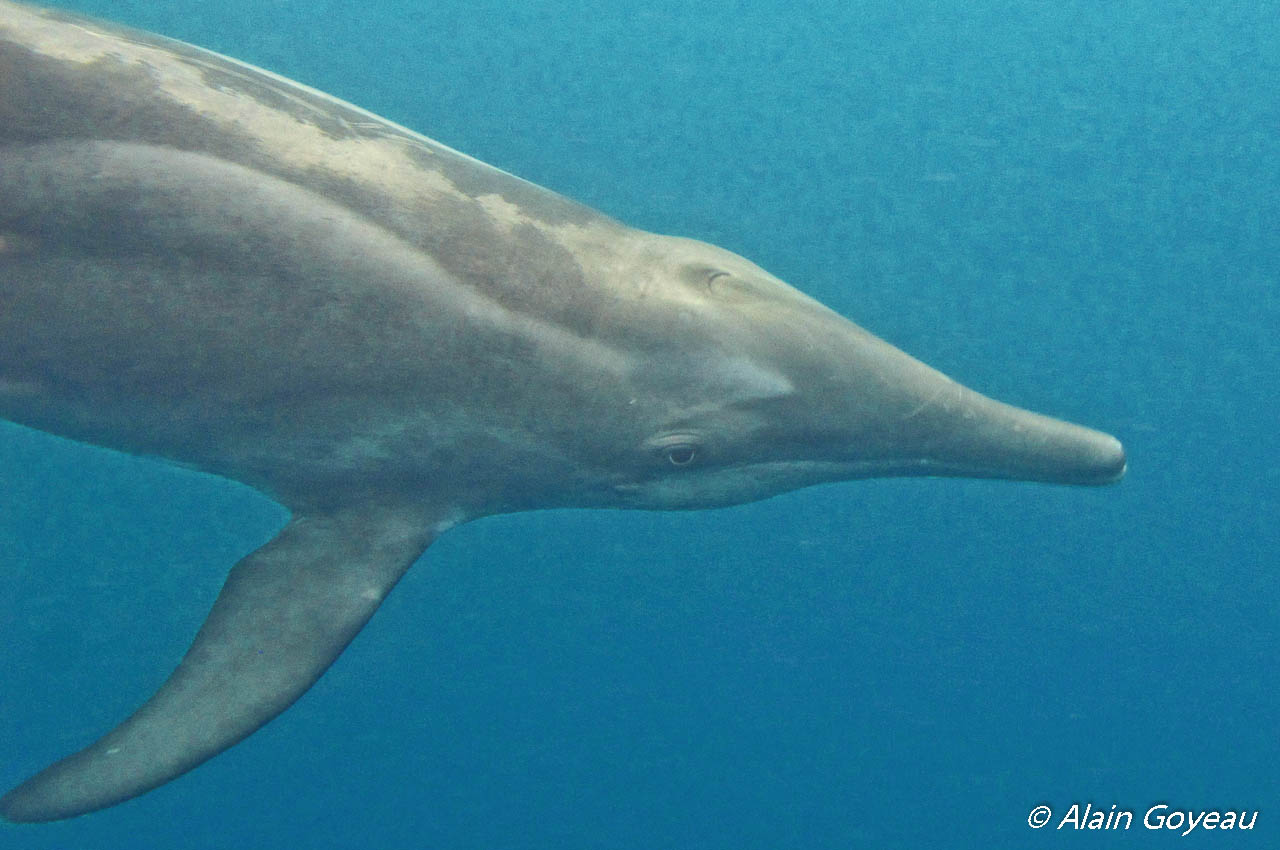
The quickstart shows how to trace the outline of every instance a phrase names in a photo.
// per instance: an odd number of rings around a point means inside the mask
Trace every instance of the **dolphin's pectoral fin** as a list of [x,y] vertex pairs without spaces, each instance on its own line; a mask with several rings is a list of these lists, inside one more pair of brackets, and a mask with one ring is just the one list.
[[54,764],[0,798],[0,814],[11,821],[46,821],[76,816],[132,798],[182,774],[251,734],[298,699],[339,655],[442,526],[430,527],[431,516],[423,509],[365,508],[296,517],[271,541],[235,565],[212,610],[180,665],[149,701],[123,723],[89,747]]

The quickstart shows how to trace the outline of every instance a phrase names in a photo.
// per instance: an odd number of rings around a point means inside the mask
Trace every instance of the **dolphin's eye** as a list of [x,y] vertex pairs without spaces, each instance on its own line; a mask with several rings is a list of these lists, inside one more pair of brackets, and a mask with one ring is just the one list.
[[694,465],[703,459],[703,440],[696,434],[685,432],[668,432],[646,441],[646,451],[652,453],[648,456],[655,461],[675,467],[686,468]]
[[697,455],[697,451],[695,446],[688,444],[677,444],[667,448],[666,453],[667,458],[672,465],[681,467],[690,465],[695,459]]

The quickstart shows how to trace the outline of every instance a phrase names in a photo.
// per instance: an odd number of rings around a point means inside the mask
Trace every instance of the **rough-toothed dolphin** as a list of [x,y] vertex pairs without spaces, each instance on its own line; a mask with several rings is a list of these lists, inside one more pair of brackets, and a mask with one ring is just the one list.
[[1126,469],[1122,446],[1111,436],[991,401],[911,358],[734,254],[694,241],[641,232],[317,91],[199,48],[73,16],[0,1],[0,417],[84,442],[168,460],[251,484],[289,507],[293,518],[275,539],[237,563],[189,651],[171,677],[135,714],[94,744],[42,771],[0,799],[0,815],[15,821],[59,820],[118,803],[172,779],[249,735],[296,700],[343,650],[409,566],[446,529],[479,516],[553,506],[678,509],[738,503],[821,482],[886,475],[964,475],[1084,484],[1115,482]]

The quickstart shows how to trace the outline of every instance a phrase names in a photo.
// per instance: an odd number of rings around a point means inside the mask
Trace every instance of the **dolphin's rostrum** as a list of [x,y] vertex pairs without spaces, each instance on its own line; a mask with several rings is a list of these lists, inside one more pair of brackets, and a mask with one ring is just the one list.
[[0,814],[16,822],[67,818],[120,802],[162,784],[247,736],[287,707],[323,673],[410,565],[441,531],[481,515],[548,507],[695,508],[741,502],[820,482],[888,475],[962,475],[1085,484],[1115,482],[1126,469],[1121,445],[1110,436],[991,401],[900,352],[734,254],[694,241],[641,232],[316,91],[224,57],[162,38],[0,0],[0,418],[127,453],[148,454],[248,483],[287,505],[294,517],[277,537],[236,565],[195,642],[173,675],[133,716],[91,746],[47,768],[0,799]]

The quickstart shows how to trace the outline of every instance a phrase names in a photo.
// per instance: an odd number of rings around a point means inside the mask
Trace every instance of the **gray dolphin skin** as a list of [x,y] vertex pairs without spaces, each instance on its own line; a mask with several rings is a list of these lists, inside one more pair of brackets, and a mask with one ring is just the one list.
[[308,87],[199,48],[71,15],[0,0],[0,418],[97,446],[154,457],[247,483],[287,506],[293,517],[278,536],[237,563],[188,653],[154,697],[102,739],[40,772],[0,798],[0,814],[14,822],[63,819],[113,805],[165,783],[243,739],[296,701],[345,648],[406,570],[441,532],[479,516],[550,507],[688,509],[741,503],[816,483],[879,476],[976,476],[1074,484],[1116,482],[1126,470],[1123,449],[1111,436],[989,400],[906,355],[734,254],[696,241],[641,232]]

